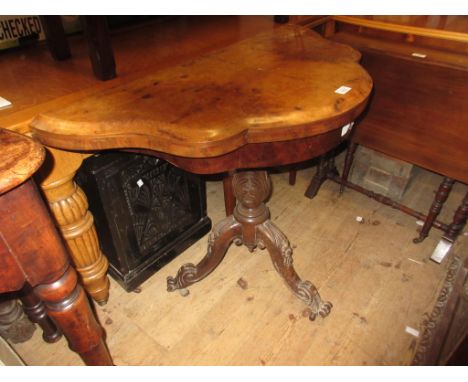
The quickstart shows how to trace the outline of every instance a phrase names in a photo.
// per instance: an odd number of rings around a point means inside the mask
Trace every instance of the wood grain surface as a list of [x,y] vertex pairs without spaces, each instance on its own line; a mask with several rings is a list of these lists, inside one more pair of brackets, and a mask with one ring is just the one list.
[[[198,158],[220,156],[250,143],[258,143],[293,140],[329,132],[354,119],[364,108],[372,87],[372,79],[359,65],[360,54],[350,47],[325,40],[310,30],[296,26],[285,26],[240,42],[181,65],[160,71],[129,83],[96,94],[63,109],[39,115],[31,124],[34,136],[47,145],[72,150],[96,150],[112,148],[144,148],[184,157]],[[335,90],[344,85],[352,89],[344,95],[336,94]]]
[[0,195],[19,185],[31,177],[40,166],[44,160],[45,154],[44,148],[38,143],[23,135],[0,128]]

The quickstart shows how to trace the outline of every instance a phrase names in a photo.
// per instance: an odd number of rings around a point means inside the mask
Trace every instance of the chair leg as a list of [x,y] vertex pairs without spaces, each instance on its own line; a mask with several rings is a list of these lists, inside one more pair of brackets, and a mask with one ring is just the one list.
[[111,42],[106,16],[83,16],[83,25],[88,45],[89,54],[91,61],[94,74],[97,78],[103,81],[109,80],[116,77],[116,67]]
[[47,45],[52,56],[55,60],[60,61],[65,60],[71,57],[70,49],[60,16],[52,15],[47,16],[40,16],[40,19],[43,26],[46,39]]

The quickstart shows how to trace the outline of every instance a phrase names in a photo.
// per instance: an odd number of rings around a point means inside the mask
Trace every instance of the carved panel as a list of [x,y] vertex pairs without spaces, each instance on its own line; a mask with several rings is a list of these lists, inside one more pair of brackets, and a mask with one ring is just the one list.
[[[86,160],[77,180],[82,184],[88,196],[91,210],[95,216],[96,224],[104,253],[109,258],[111,265],[110,273],[129,291],[139,283],[130,279],[140,278],[140,282],[148,277],[208,231],[211,223],[206,216],[206,199],[204,183],[199,177],[186,173],[163,160],[145,155],[117,152],[97,155]],[[145,276],[137,276],[143,272]]]

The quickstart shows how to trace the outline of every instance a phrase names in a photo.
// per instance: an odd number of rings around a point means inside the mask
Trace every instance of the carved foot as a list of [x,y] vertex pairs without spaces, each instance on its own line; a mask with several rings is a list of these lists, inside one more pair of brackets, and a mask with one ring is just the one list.
[[[214,270],[219,265],[232,241],[239,238],[240,234],[240,224],[235,220],[233,216],[229,216],[218,223],[213,229],[208,238],[208,246],[207,253],[203,259],[196,265],[190,263],[182,266],[175,277],[168,276],[167,281],[167,290],[171,292],[179,289],[183,289],[204,278]],[[186,290],[185,295],[188,295],[188,290]]]
[[258,245],[260,248],[264,247],[268,250],[275,268],[295,295],[310,307],[309,319],[314,321],[318,314],[322,317],[328,316],[333,305],[329,302],[323,302],[317,289],[310,281],[303,281],[297,274],[293,266],[292,249],[286,237],[279,228],[274,225],[269,219],[257,227],[257,233],[259,240]]

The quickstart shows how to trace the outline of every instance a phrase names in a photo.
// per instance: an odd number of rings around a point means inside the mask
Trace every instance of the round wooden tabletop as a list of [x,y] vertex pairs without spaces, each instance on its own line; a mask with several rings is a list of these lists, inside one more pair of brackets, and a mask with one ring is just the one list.
[[0,128],[0,195],[10,190],[19,185],[31,177],[41,165],[44,160],[45,152],[43,146],[26,136]]
[[[69,150],[144,149],[171,157],[204,159],[224,156],[250,145],[308,139],[314,136],[330,133],[356,118],[364,109],[372,88],[372,79],[359,64],[360,54],[351,47],[326,40],[311,30],[296,26],[283,26],[202,56],[195,60],[98,93],[62,109],[40,115],[31,124],[34,137],[46,145]],[[231,166],[219,166],[211,172],[231,168]],[[242,167],[248,163],[239,163]]]

